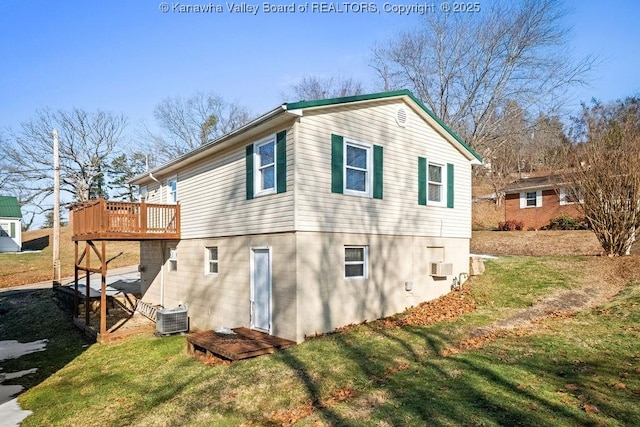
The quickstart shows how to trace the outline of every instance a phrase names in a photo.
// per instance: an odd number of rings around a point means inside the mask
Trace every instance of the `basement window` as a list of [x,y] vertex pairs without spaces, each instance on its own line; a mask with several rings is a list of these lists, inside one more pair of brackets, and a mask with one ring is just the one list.
[[218,247],[206,247],[207,260],[206,269],[206,274],[218,274]]
[[168,269],[170,271],[177,271],[177,248],[169,248]]
[[345,252],[344,264],[345,274],[345,278],[353,279],[360,278],[367,278],[368,250],[368,246],[345,246]]

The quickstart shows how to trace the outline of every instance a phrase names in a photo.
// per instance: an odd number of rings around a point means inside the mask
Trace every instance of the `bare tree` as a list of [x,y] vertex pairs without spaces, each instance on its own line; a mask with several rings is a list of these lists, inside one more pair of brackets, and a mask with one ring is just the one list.
[[87,201],[92,194],[103,194],[106,181],[104,175],[106,163],[118,144],[127,122],[125,116],[99,111],[92,113],[77,108],[70,111],[56,110],[41,110],[36,113],[35,118],[22,124],[18,130],[9,132],[13,143],[7,148],[6,158],[11,174],[14,178],[9,184],[9,188],[19,195],[22,204],[34,206],[38,213],[45,211],[45,199],[53,193],[53,168],[52,131],[55,127],[59,132],[61,180],[61,191],[67,193],[76,201]]
[[412,90],[430,109],[482,154],[490,158],[494,155],[493,150],[502,142],[495,139],[500,120],[505,116],[499,113],[510,100],[531,114],[542,111],[551,113],[562,105],[570,89],[585,82],[585,76],[595,62],[591,57],[572,62],[567,42],[568,32],[562,21],[566,13],[558,0],[525,0],[521,2],[495,1],[477,14],[426,14],[423,27],[403,33],[374,49],[372,64],[386,90],[405,88]]
[[249,121],[251,117],[249,110],[236,103],[226,101],[222,98],[212,93],[199,92],[185,99],[178,97],[170,97],[163,100],[154,110],[154,116],[162,130],[161,134],[145,129],[144,139],[148,140],[149,149],[156,153],[160,162],[167,161],[181,155],[213,140],[241,126]]
[[322,78],[315,76],[308,76],[303,78],[298,84],[294,84],[291,88],[292,94],[297,100],[314,100],[360,95],[364,93],[364,88],[361,82],[349,77],[343,78],[334,77]]
[[575,127],[574,138],[582,140],[570,160],[574,172],[566,177],[573,183],[573,197],[580,200],[580,208],[607,255],[612,256],[625,255],[640,229],[640,146],[640,98],[629,98],[608,105],[596,103],[590,107],[583,106],[582,115]]

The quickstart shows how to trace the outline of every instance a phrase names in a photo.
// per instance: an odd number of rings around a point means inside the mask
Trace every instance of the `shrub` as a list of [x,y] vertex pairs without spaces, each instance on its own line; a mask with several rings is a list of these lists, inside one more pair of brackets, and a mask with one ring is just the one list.
[[551,220],[549,224],[546,228],[550,230],[573,230],[586,229],[587,227],[584,220],[580,219],[574,218],[566,214],[561,214],[561,215]]
[[524,228],[524,224],[522,221],[512,220],[508,220],[506,221],[500,222],[498,225],[498,229],[501,231],[506,231],[523,230]]

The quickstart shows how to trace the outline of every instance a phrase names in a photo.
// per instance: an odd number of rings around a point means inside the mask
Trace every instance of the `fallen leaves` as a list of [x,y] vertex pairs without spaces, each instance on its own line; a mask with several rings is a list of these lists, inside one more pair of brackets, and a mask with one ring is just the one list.
[[595,406],[590,404],[584,403],[581,405],[581,409],[585,411],[588,414],[597,414],[601,411]]
[[408,310],[407,315],[396,320],[395,323],[399,326],[411,325],[412,326],[427,326],[438,322],[454,320],[464,314],[472,312],[476,309],[476,305],[471,294],[469,287],[464,287],[458,291],[453,291],[437,299],[419,304],[419,305]]
[[[346,387],[336,391],[326,399],[309,401],[290,410],[282,412],[272,412],[267,418],[263,423],[268,425],[290,426],[302,419],[307,417],[317,410],[329,408],[337,404],[352,398],[356,395],[356,391],[352,388]],[[257,423],[262,425],[262,422]]]

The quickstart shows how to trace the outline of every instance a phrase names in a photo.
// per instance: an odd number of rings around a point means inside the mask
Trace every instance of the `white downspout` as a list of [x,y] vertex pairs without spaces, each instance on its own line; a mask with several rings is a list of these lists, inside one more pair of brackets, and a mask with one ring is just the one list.
[[162,254],[161,257],[162,259],[160,277],[160,304],[164,309],[164,277],[165,263],[166,243],[163,239],[161,242],[161,250]]

